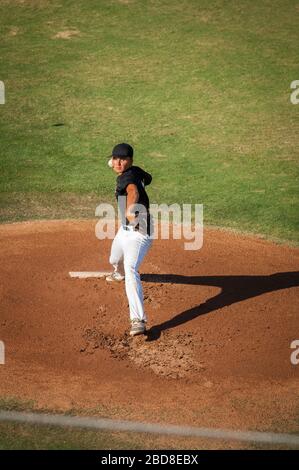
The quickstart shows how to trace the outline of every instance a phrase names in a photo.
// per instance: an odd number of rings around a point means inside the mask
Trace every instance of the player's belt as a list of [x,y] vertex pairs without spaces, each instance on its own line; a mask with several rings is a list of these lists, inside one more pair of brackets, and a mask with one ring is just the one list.
[[123,229],[127,231],[139,231],[139,224],[135,225],[137,226],[129,225],[130,226],[126,225],[122,225]]

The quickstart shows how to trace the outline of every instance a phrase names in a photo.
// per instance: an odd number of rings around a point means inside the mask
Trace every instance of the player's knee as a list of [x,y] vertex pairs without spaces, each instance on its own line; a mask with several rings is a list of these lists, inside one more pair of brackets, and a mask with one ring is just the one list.
[[125,275],[127,279],[134,278],[139,278],[140,276],[138,272],[138,271],[134,265],[128,263],[124,263],[124,265]]
[[120,258],[115,256],[116,255],[111,254],[109,259],[109,263],[114,266],[119,264],[121,263],[121,259]]

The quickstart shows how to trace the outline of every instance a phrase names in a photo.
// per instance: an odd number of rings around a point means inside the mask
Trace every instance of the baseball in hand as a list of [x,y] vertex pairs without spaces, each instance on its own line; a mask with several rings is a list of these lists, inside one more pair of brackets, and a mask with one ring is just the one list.
[[113,167],[112,158],[108,161],[108,165],[111,169]]

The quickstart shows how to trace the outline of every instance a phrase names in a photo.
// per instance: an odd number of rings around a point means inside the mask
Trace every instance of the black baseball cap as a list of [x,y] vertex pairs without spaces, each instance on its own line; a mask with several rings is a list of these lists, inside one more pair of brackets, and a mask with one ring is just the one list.
[[111,157],[128,157],[133,158],[134,149],[128,144],[126,143],[121,143],[119,144],[118,144],[113,148],[112,153],[110,156]]

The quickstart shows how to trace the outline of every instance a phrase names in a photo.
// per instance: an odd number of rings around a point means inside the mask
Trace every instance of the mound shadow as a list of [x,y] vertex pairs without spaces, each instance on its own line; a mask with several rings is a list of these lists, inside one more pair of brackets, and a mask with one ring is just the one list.
[[268,275],[255,275],[201,276],[188,276],[173,274],[142,274],[141,278],[143,282],[149,282],[194,285],[202,286],[207,285],[221,288],[221,292],[205,302],[178,314],[172,318],[149,329],[147,333],[147,341],[157,340],[160,336],[162,331],[176,327],[192,320],[202,315],[208,314],[230,305],[271,292],[289,288],[299,286],[299,271],[293,272],[281,272]]

